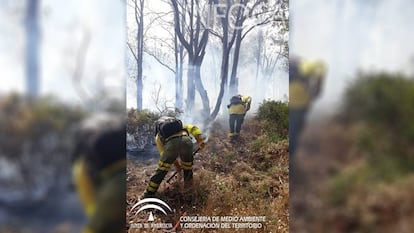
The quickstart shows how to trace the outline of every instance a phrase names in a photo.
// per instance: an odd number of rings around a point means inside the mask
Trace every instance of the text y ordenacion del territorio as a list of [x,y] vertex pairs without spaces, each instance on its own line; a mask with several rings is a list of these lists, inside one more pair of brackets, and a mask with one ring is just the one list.
[[180,227],[189,229],[200,228],[205,228],[210,229],[214,228],[216,229],[220,228],[225,229],[223,228],[230,229],[238,229],[242,228],[259,229],[263,227],[263,223],[267,220],[265,216],[181,216],[180,219]]

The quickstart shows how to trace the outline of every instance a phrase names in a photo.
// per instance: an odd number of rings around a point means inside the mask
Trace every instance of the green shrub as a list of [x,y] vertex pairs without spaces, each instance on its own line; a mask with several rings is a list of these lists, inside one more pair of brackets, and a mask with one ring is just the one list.
[[348,87],[345,93],[341,114],[352,125],[357,126],[352,132],[353,146],[361,156],[361,166],[354,166],[349,170],[345,169],[331,179],[330,187],[331,191],[331,200],[333,204],[340,205],[344,204],[348,198],[348,194],[356,190],[368,190],[381,183],[391,183],[414,171],[414,157],[412,153],[414,137],[414,86],[414,80],[399,74],[377,73],[360,73],[353,83]]
[[61,144],[65,142],[73,125],[77,124],[82,118],[86,116],[86,112],[80,109],[67,106],[55,100],[55,98],[50,96],[45,97],[41,97],[37,99],[30,99],[24,96],[12,94],[2,98],[0,102],[0,154],[14,158],[18,158],[23,151],[23,145],[27,142],[38,146],[33,147],[41,150],[39,144],[44,140],[51,135],[55,135],[54,139],[61,140],[56,144]]
[[[342,113],[345,118],[352,122],[360,122],[363,127],[356,133],[355,137],[357,149],[367,156],[368,161],[372,166],[376,166],[380,169],[390,170],[386,164],[394,164],[402,170],[407,170],[414,169],[411,163],[406,162],[414,159],[411,152],[414,139],[414,99],[414,80],[399,74],[377,73],[361,73],[354,83],[346,90],[345,95]],[[399,161],[391,162],[398,159]]]
[[[155,131],[154,124],[161,116],[159,113],[155,113],[148,110],[139,110],[131,108],[127,112],[127,126],[126,124],[127,133],[131,134],[144,133],[148,133],[152,135],[154,135]],[[178,112],[171,112],[173,111],[167,113],[168,116],[174,116],[174,117],[178,116]]]
[[345,204],[348,198],[352,192],[361,187],[361,183],[367,182],[366,176],[366,168],[365,167],[361,168],[358,168],[351,171],[353,172],[345,171],[335,176],[330,180],[329,187],[329,200],[333,205],[337,206],[341,206]]
[[288,135],[289,121],[289,108],[287,104],[279,101],[265,101],[259,106],[257,114],[257,118],[263,122],[263,129],[266,134],[271,141],[278,141],[283,139],[287,139]]
[[148,133],[152,133],[153,136],[155,132],[153,128],[154,122],[161,116],[157,114],[146,110],[140,111],[139,111],[135,109],[129,109],[127,113],[127,126],[126,124],[127,133],[131,134],[135,134],[138,130],[147,131],[151,131]]
[[345,95],[343,109],[342,113],[349,119],[356,121],[362,121],[373,127],[380,127],[396,136],[399,140],[401,139],[410,141],[414,141],[414,121],[412,120],[414,116],[414,80],[399,74],[375,73],[361,73],[354,83],[346,90]]

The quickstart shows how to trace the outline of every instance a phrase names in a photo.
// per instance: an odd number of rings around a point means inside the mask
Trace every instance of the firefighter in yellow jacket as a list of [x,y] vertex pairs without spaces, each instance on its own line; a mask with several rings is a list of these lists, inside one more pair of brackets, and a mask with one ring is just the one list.
[[307,114],[312,102],[318,97],[321,91],[324,77],[326,73],[326,68],[323,62],[319,61],[314,61],[300,60],[296,58],[290,60],[289,71],[289,96],[290,94],[289,107],[290,111],[289,116],[289,133],[290,137],[289,146],[289,152],[291,156],[293,156],[301,133],[303,129]]
[[[160,154],[160,159],[155,172],[150,179],[145,192],[143,198],[151,197],[155,195],[162,181],[165,177],[172,165],[174,163],[178,169],[183,170],[184,182],[185,187],[191,186],[193,175],[192,169],[194,157],[193,156],[193,144],[190,135],[192,135],[196,140],[200,149],[203,149],[205,145],[201,130],[195,125],[183,125],[179,119],[172,117],[161,117],[156,123],[156,133],[155,137],[157,148]],[[179,156],[181,164],[176,161]]]
[[81,202],[84,208],[87,219],[87,223],[82,232],[85,233],[110,233],[125,232],[125,216],[126,200],[125,196],[126,188],[126,163],[125,158],[126,154],[125,143],[126,138],[125,123],[120,117],[111,115],[98,115],[86,119],[81,125],[76,138],[76,147],[74,153],[75,159],[73,167],[73,175],[75,187]]
[[249,96],[235,95],[237,96],[233,96],[230,100],[230,104],[226,106],[229,110],[229,123],[230,129],[229,136],[231,139],[235,139],[239,137],[241,128],[242,125],[245,117],[246,112],[250,110],[252,98]]

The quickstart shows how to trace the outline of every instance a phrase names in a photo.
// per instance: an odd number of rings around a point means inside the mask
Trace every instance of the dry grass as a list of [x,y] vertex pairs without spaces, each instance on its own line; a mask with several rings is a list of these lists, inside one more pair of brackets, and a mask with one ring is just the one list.
[[[242,138],[238,142],[232,143],[227,139],[226,121],[215,122],[211,129],[211,133],[207,147],[197,155],[194,167],[194,181],[193,188],[189,191],[185,192],[182,186],[182,181],[174,178],[169,186],[163,182],[157,195],[171,206],[175,213],[157,220],[163,222],[171,222],[175,224],[183,213],[189,216],[266,216],[266,220],[262,229],[214,229],[186,229],[182,232],[281,232],[285,233],[289,232],[289,194],[288,171],[288,147],[287,140],[277,143],[263,144],[258,151],[251,150],[251,143],[258,137],[262,136],[257,121],[248,119],[243,126]],[[129,161],[128,165],[127,198],[128,203],[127,216],[128,230],[131,224],[147,219],[147,214],[134,216],[134,211],[130,211],[132,205],[136,203],[142,194],[155,166],[144,167]],[[135,229],[130,229],[129,232],[139,232]]]
[[[331,233],[354,232],[401,232],[406,233],[414,231],[413,221],[414,217],[414,175],[408,174],[392,181],[383,181],[379,178],[371,177],[373,173],[367,166],[367,161],[362,153],[355,148],[355,132],[358,132],[359,124],[347,125],[339,121],[328,119],[322,119],[310,123],[302,138],[301,147],[298,151],[298,158],[296,168],[300,168],[299,177],[300,183],[291,187],[292,222],[290,232],[327,232]],[[341,183],[348,182],[343,186],[338,185],[338,178]]]

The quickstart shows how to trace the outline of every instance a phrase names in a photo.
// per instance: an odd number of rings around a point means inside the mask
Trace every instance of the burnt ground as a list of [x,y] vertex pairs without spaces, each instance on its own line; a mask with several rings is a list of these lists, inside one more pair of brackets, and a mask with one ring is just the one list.
[[[227,136],[227,119],[215,121],[211,127],[207,146],[196,155],[193,168],[194,174],[193,187],[189,190],[183,187],[182,177],[176,176],[168,185],[165,181],[173,172],[169,171],[156,196],[165,201],[173,209],[173,213],[167,216],[155,213],[155,222],[168,222],[174,225],[178,222],[179,217],[183,215],[192,216],[266,216],[266,221],[262,229],[244,229],[240,230],[232,229],[227,230],[197,229],[187,229],[183,230],[178,227],[176,232],[289,232],[289,213],[288,144],[287,140],[271,143],[260,139],[266,137],[261,130],[260,123],[254,119],[246,119],[242,129],[242,136],[237,142],[231,142]],[[130,225],[148,220],[148,213],[140,213],[136,215],[137,208],[131,211],[132,206],[139,201],[156,165],[146,165],[129,159],[127,166],[127,232],[145,232],[140,229],[134,229]],[[155,230],[149,230],[146,232],[158,232]]]

